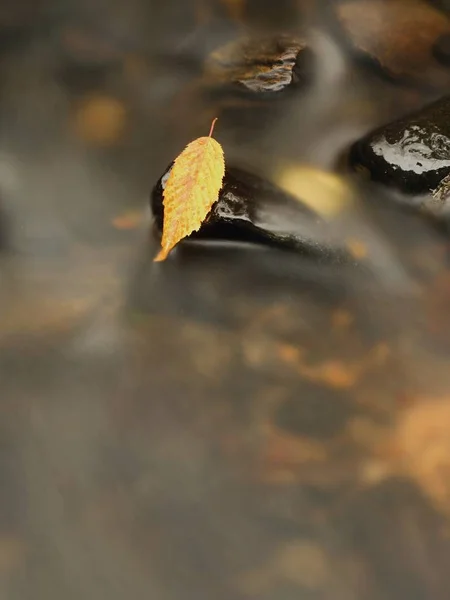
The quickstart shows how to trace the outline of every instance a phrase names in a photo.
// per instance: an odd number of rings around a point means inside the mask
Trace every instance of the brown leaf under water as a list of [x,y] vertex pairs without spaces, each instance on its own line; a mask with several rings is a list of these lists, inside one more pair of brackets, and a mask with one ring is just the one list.
[[450,397],[438,397],[436,398],[420,398],[407,410],[401,415],[395,432],[392,445],[395,453],[392,459],[399,461],[399,466],[415,480],[426,494],[435,502],[437,507],[449,514],[450,508]]
[[0,536],[0,576],[3,577],[9,574],[20,566],[23,562],[26,550],[26,544],[19,538],[14,535],[1,533]]
[[154,261],[163,261],[178,242],[193,232],[198,230],[208,214],[212,206],[217,200],[222,185],[225,169],[223,150],[220,144],[211,137],[216,118],[212,124],[209,136],[199,138],[190,143],[175,160],[163,193],[164,216],[161,249]]
[[108,147],[117,143],[122,139],[126,129],[127,117],[127,110],[124,104],[118,99],[104,95],[99,94],[93,95],[89,94],[77,105],[72,124],[73,131],[77,138],[86,143],[91,145]]
[[143,216],[141,211],[134,211],[130,210],[123,213],[113,218],[112,224],[115,229],[124,231],[136,229],[140,225]]

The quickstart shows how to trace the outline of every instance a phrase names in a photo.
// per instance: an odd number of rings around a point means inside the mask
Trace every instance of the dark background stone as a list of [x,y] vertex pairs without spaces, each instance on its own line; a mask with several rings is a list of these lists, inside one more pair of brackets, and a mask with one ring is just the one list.
[[432,53],[437,38],[450,32],[450,22],[447,16],[425,0],[340,0],[333,5],[334,15],[340,38],[353,54],[365,60],[367,64],[378,67],[380,73],[397,82],[408,82],[414,85],[431,86],[443,91],[448,87],[450,74],[442,69]]

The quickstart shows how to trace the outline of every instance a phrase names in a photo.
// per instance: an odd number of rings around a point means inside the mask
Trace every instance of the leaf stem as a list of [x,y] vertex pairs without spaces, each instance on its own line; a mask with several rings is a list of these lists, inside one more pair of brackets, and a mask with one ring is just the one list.
[[207,137],[211,137],[214,129],[215,124],[218,119],[217,117],[215,118],[214,118],[212,122],[211,127],[209,134],[209,136]]

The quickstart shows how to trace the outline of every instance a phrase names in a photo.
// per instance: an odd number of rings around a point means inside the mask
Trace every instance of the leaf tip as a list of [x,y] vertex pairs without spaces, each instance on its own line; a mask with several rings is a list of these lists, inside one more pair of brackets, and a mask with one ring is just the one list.
[[168,256],[168,252],[167,249],[163,248],[162,248],[153,260],[153,262],[160,262],[164,261],[167,257]]

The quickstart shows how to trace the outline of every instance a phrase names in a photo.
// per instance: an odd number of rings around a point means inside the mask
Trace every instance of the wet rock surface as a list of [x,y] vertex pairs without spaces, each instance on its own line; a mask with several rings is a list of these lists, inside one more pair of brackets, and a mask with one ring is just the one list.
[[[246,242],[272,246],[294,251],[332,257],[346,256],[343,249],[333,245],[331,231],[320,217],[294,197],[286,193],[275,185],[255,174],[231,166],[226,168],[223,184],[218,200],[198,232],[191,234],[188,239],[192,240],[229,241]],[[172,167],[170,166],[154,187],[151,196],[151,207],[157,229],[161,233],[164,213],[163,200],[163,191]]]
[[442,219],[448,220],[450,217],[450,175],[447,175],[432,192],[431,196],[426,199],[424,206],[425,210],[431,214]]
[[441,36],[450,34],[450,20],[444,13],[423,0],[344,0],[337,3],[335,15],[345,40],[355,51],[378,66],[387,76],[396,80],[428,85],[434,85],[442,89],[449,85],[450,74],[440,66],[433,53],[436,42]]
[[253,93],[263,96],[270,96],[283,91],[290,87],[304,84],[311,79],[313,56],[305,41],[295,37],[281,34],[277,36],[265,36],[250,38],[245,38],[231,42],[213,52],[206,63],[206,76],[219,85],[230,86],[230,90]]
[[427,193],[436,188],[440,182],[450,171],[450,97],[445,97],[414,114],[389,124],[378,129],[353,145],[350,155],[350,161],[354,168],[366,171],[372,179],[411,194],[420,194]]

